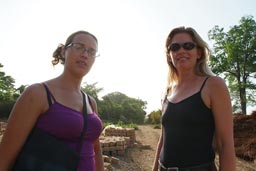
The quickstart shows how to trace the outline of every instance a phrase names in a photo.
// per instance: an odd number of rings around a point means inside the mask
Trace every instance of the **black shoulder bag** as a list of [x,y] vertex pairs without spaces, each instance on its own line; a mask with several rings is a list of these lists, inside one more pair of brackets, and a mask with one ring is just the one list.
[[[38,128],[34,127],[27,139],[13,166],[12,171],[76,171],[79,163],[80,158],[79,154],[71,149],[65,144],[53,136],[50,135]],[[83,111],[84,125],[82,133],[80,139],[80,150],[81,152],[82,142],[83,138],[84,138],[87,126],[87,114],[85,94],[82,91],[83,97]]]

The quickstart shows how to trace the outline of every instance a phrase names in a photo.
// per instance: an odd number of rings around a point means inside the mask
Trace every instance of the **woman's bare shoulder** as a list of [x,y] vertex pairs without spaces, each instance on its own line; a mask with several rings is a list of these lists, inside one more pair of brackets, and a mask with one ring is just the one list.
[[209,81],[207,81],[209,86],[217,88],[217,87],[214,86],[226,86],[225,80],[222,78],[218,76],[210,76],[208,80]]
[[[33,114],[31,113],[37,113],[39,117],[39,114],[47,110],[48,109],[47,96],[44,86],[40,83],[36,83],[28,86],[25,89],[17,100],[15,106],[15,107],[14,113],[19,113],[17,112],[22,111],[28,115],[30,112],[32,116]],[[27,108],[23,106],[29,106],[29,111],[27,111]]]
[[36,83],[32,84],[28,86],[27,86],[22,94],[28,96],[32,96],[39,97],[45,94],[43,85],[41,84],[43,83]]
[[226,94],[228,91],[227,84],[226,86],[225,80],[220,77],[216,76],[213,76],[209,77],[209,78],[207,82],[207,87],[208,93],[214,96],[217,96],[222,94]]

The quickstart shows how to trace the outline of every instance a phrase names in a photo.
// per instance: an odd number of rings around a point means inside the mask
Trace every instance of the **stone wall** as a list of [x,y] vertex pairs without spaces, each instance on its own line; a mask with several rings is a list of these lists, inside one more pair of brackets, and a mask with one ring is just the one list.
[[135,136],[135,129],[133,128],[124,128],[116,127],[113,125],[109,126],[107,126],[104,130],[100,138],[101,147],[102,147],[103,154],[108,155],[123,155],[125,154],[125,150],[129,147],[132,147],[134,144],[136,139]]

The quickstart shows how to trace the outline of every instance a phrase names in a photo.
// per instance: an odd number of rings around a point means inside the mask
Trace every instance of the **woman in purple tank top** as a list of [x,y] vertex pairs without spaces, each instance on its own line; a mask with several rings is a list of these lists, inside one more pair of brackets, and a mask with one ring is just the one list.
[[[64,69],[61,75],[57,77],[42,83],[38,83],[28,86],[16,102],[8,120],[8,125],[0,145],[0,170],[3,171],[11,170],[12,166],[15,161],[27,138],[34,126],[56,137],[72,149],[80,153],[80,162],[76,171],[104,171],[102,153],[99,141],[99,137],[102,131],[102,123],[97,114],[97,108],[95,100],[91,96],[86,95],[87,117],[87,127],[85,135],[81,144],[80,139],[79,140],[83,127],[83,94],[81,91],[81,83],[83,78],[90,70],[95,61],[95,59],[98,55],[98,45],[97,38],[89,32],[83,31],[79,31],[70,35],[67,39],[65,44],[60,44],[53,54],[52,64],[56,66],[59,62],[64,65]],[[80,150],[76,147],[81,146]]]

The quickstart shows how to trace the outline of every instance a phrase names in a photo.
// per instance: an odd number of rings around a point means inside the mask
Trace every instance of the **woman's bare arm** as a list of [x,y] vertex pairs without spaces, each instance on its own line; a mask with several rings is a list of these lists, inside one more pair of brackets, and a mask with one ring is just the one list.
[[36,122],[40,114],[48,107],[44,104],[47,102],[41,99],[45,98],[46,100],[46,96],[42,85],[34,84],[25,89],[25,90],[22,94],[17,100],[9,116],[7,128],[3,136],[2,141],[0,145],[0,170],[10,170],[17,156],[26,140],[26,139]]
[[220,166],[219,170],[222,171],[234,171],[235,169],[235,152],[234,147],[233,126],[233,122],[232,109],[230,96],[224,80],[218,77],[211,77],[209,80],[209,90],[211,91],[208,91],[210,95],[210,105],[213,112],[215,123],[215,139],[218,152],[219,156]]

